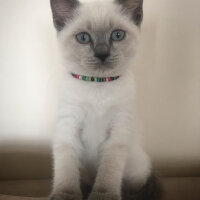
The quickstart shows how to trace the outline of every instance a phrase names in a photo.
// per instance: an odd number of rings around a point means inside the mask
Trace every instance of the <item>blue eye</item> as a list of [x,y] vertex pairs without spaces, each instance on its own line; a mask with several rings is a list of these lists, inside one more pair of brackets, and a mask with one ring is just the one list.
[[111,35],[111,39],[114,41],[120,41],[124,39],[125,35],[125,31],[120,30],[117,30],[113,31]]
[[84,44],[86,44],[90,42],[90,35],[87,33],[80,33],[76,35],[76,37],[79,43]]

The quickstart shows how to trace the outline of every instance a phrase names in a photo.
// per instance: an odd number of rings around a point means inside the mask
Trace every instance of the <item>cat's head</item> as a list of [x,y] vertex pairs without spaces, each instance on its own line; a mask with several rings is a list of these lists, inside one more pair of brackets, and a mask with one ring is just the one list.
[[130,66],[137,47],[138,34],[143,15],[142,8],[143,0],[91,0],[88,2],[81,3],[77,0],[51,0],[51,4],[55,28],[57,29],[59,41],[64,58],[65,63],[68,70],[74,73],[85,75],[110,75],[108,76],[121,75]]

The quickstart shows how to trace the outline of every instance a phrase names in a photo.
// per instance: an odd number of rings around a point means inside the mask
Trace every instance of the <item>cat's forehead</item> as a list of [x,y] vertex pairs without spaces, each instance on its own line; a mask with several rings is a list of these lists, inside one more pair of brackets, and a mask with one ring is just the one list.
[[108,1],[96,1],[94,2],[86,3],[81,6],[80,11],[80,22],[82,21],[83,24],[88,30],[100,32],[102,31],[106,31],[119,26],[120,25],[124,25],[124,20],[123,22],[122,16],[120,12],[120,6],[112,2]]

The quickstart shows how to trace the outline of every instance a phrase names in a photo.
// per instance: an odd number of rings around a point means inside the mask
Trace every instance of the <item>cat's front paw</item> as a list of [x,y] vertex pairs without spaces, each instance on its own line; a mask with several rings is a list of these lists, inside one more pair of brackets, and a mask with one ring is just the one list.
[[90,195],[88,200],[121,200],[121,197],[120,196],[109,193],[96,192],[92,192]]
[[81,195],[77,194],[70,193],[64,192],[60,192],[58,193],[53,193],[49,198],[49,200],[82,200]]

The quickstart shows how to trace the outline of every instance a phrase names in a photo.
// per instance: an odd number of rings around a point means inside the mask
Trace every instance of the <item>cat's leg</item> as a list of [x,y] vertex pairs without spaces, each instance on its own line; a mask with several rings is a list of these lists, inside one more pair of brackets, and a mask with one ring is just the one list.
[[[79,169],[80,165],[81,147],[82,149],[81,143],[79,137],[80,129],[81,129],[80,125],[82,119],[80,118],[81,114],[78,110],[75,110],[75,108],[71,108],[72,111],[77,111],[72,114],[71,113],[61,114],[60,120],[58,122],[54,143],[53,149],[54,159],[54,172],[53,189],[49,200],[81,200],[82,196],[80,186],[80,174]],[[70,111],[70,107],[66,110]],[[78,114],[78,117],[74,116]]]
[[126,154],[126,147],[122,146],[118,145],[120,146],[110,147],[113,149],[106,149],[100,165],[99,168],[93,189],[90,195],[89,200],[117,200],[121,199],[120,189],[123,171]]
[[142,150],[142,148],[136,145],[136,147],[133,147],[131,152],[128,157],[126,166],[124,172],[122,186],[122,199],[125,200],[158,200],[160,195],[160,190],[159,185],[156,178],[152,172],[151,168],[151,164],[149,158],[146,153]]
[[119,122],[118,126],[112,127],[112,129],[110,133],[110,136],[105,143],[101,154],[101,158],[97,174],[93,188],[93,189],[89,197],[89,200],[120,200],[121,198],[121,184],[125,165],[128,151],[128,147],[127,143],[129,132],[127,129],[123,129],[123,127]]
[[81,200],[81,195],[79,179],[79,171],[78,156],[74,149],[66,144],[67,145],[61,145],[54,147],[54,177],[53,190],[51,195],[50,200]]

